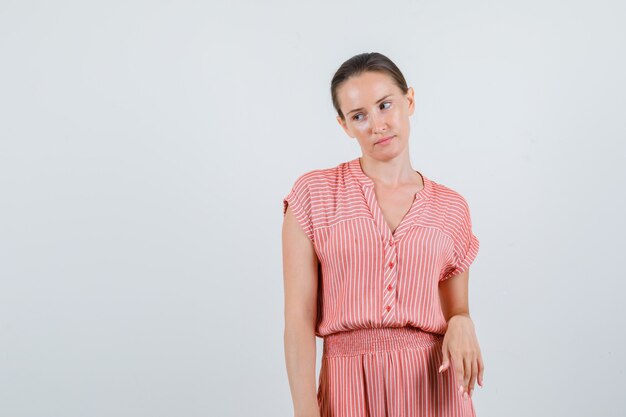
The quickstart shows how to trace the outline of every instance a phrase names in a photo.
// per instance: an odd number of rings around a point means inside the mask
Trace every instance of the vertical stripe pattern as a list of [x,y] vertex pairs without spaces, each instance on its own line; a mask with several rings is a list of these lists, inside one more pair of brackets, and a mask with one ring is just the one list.
[[441,308],[438,292],[439,283],[468,269],[478,253],[479,241],[473,233],[468,203],[459,193],[420,174],[425,186],[416,193],[411,206],[395,230],[391,230],[385,220],[374,191],[374,181],[363,173],[359,157],[331,168],[309,171],[298,177],[289,193],[283,199],[283,215],[290,206],[297,221],[314,246],[320,268],[318,285],[316,335],[324,339],[324,352],[319,380],[318,397],[323,417],[332,416],[414,416],[467,417],[475,416],[471,399],[466,400],[460,395],[451,370],[438,374],[437,369],[442,360],[441,345],[447,326]]
[[317,397],[321,416],[346,417],[476,417],[472,398],[465,398],[458,391],[453,364],[447,372],[438,373],[438,365],[442,360],[441,346],[443,337],[437,334],[425,332],[413,327],[391,328],[390,327],[360,329],[332,334],[325,338]]

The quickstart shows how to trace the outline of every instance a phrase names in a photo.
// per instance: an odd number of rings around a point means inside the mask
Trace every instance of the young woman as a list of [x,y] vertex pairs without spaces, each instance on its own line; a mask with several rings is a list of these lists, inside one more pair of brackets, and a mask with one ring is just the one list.
[[[285,298],[285,355],[289,381],[296,417],[396,416],[401,417],[474,417],[475,412],[471,398],[476,380],[482,388],[484,365],[468,306],[468,269],[478,253],[479,241],[472,231],[468,203],[459,193],[429,178],[412,168],[409,154],[410,118],[414,111],[414,93],[395,64],[380,53],[365,53],[353,57],[340,66],[331,81],[331,94],[338,121],[347,134],[358,142],[363,155],[331,168],[309,171],[297,178],[290,192],[283,200],[283,263]],[[325,339],[317,393],[315,374],[316,336]]]

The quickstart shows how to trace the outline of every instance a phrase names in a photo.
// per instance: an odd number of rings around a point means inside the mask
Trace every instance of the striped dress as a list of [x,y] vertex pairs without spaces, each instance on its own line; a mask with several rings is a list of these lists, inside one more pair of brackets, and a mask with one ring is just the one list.
[[375,196],[373,180],[363,173],[359,157],[331,168],[309,171],[298,177],[283,202],[283,215],[290,206],[299,224],[312,243],[319,261],[316,336],[323,338],[324,344],[317,395],[322,417],[475,417],[472,398],[465,399],[459,391],[452,362],[447,372],[437,373],[442,361],[442,343],[447,327],[441,308],[438,291],[439,282],[467,270],[478,253],[479,241],[472,231],[469,206],[459,193],[420,174],[425,186],[417,192],[410,208],[394,231],[390,230]]

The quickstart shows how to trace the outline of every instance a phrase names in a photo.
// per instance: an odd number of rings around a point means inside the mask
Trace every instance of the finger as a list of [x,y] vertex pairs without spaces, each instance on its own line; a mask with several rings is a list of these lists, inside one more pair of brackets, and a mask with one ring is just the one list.
[[449,368],[449,356],[447,348],[447,344],[442,345],[442,362],[440,367],[439,368],[439,374]]
[[452,366],[454,367],[454,371],[455,377],[459,386],[459,392],[463,393],[464,377],[464,365],[462,356],[458,354],[453,354],[452,359]]
[[479,352],[478,361],[478,383],[481,387],[482,389],[483,385],[483,381],[484,363],[482,357],[482,356]]
[[477,375],[478,363],[477,365],[477,360],[476,358],[471,361],[471,374],[468,387],[468,391],[470,396],[472,396],[474,388]]
[[463,382],[464,390],[467,394],[468,392],[468,387],[471,374],[471,358],[467,356],[464,356],[463,359]]

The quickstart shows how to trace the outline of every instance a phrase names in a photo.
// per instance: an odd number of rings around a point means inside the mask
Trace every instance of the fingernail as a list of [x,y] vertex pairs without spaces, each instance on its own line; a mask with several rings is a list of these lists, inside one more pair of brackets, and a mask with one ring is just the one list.
[[444,365],[442,364],[439,369],[439,373],[441,373],[444,367]]
[[468,399],[469,397],[467,391],[466,393],[465,391],[463,395],[465,399]]
[[459,393],[462,393],[463,391],[463,387],[461,384],[459,387]]

